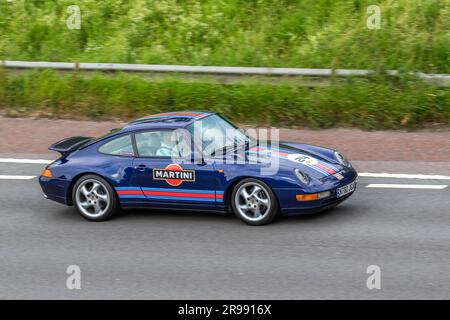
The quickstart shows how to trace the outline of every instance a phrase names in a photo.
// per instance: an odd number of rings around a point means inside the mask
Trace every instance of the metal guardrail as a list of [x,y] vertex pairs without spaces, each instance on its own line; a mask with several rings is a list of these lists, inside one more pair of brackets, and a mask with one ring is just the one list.
[[[370,70],[330,69],[289,68],[244,67],[203,66],[173,65],[128,64],[102,63],[57,62],[33,61],[15,61],[1,60],[0,64],[6,68],[25,69],[44,69],[67,70],[102,71],[142,72],[178,73],[199,74],[246,76],[244,75],[275,76],[294,76],[317,77],[323,77],[338,76],[342,77],[353,76],[366,76],[375,72]],[[450,85],[450,74],[428,74],[420,72],[411,73],[421,79],[434,81],[446,85]],[[400,73],[395,70],[386,70],[387,75],[395,76]]]

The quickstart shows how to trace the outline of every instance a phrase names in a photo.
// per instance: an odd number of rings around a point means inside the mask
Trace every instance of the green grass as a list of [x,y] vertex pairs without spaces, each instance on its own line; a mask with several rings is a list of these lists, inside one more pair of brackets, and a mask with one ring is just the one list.
[[125,120],[163,111],[190,110],[211,110],[220,112],[232,120],[239,123],[292,126],[305,126],[315,128],[324,128],[336,126],[351,126],[369,129],[378,128],[415,128],[434,123],[438,123],[446,126],[450,125],[450,90],[429,85],[406,77],[393,79],[379,76],[369,79],[350,79],[346,81],[336,81],[325,87],[309,88],[298,86],[290,82],[282,83],[278,85],[264,84],[249,80],[237,83],[223,85],[205,80],[186,80],[182,78],[167,78],[147,80],[141,77],[125,74],[112,75],[97,74],[82,76],[75,74],[60,75],[52,71],[37,71],[13,74],[0,69],[0,112],[8,116],[41,116],[53,118],[79,118],[106,119],[117,118]]
[[[248,79],[238,83],[222,84],[204,79],[190,80],[181,77],[144,79],[134,75],[78,74],[63,75],[48,71],[16,72],[0,70],[0,112],[9,116],[32,115],[51,117],[108,119],[115,118],[128,119],[160,111],[194,109],[220,111],[234,121],[273,125],[294,125],[314,127],[353,126],[365,128],[415,128],[434,123],[450,125],[450,88],[438,88],[404,76],[395,79],[382,76],[383,70],[418,71],[433,73],[450,73],[450,0],[196,0],[111,0],[107,1],[89,0],[0,0],[0,59],[166,64],[326,68],[332,66],[338,68],[375,69],[381,74],[368,79],[333,80],[329,86],[312,89],[300,86],[296,79],[275,85]],[[381,6],[382,29],[367,30],[367,6],[374,4]],[[79,5],[81,10],[81,30],[69,30],[66,26],[69,5]]]
[[[20,0],[8,1],[0,0],[0,59],[134,63],[243,66],[265,66],[323,68],[333,66],[345,68],[419,70],[425,72],[450,73],[450,0],[214,0],[111,0],[107,1],[89,0]],[[369,31],[366,26],[367,5],[380,5],[382,16],[382,29]],[[81,30],[70,30],[66,27],[67,7],[76,4],[81,7]]]

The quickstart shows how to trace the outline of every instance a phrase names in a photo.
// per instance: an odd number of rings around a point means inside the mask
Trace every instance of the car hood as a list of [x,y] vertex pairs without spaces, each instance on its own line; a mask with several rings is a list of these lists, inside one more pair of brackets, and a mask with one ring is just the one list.
[[[255,146],[248,148],[247,152],[250,159],[254,158],[261,159],[261,162],[268,160],[272,162],[278,160],[280,167],[286,169],[290,168],[294,169],[296,168],[314,178],[319,179],[332,175],[337,175],[345,168],[334,159],[331,159],[330,155],[333,151],[331,150],[303,144],[285,143],[281,143],[277,145],[272,143],[268,143],[263,145]],[[320,149],[325,150],[329,152],[320,152]]]

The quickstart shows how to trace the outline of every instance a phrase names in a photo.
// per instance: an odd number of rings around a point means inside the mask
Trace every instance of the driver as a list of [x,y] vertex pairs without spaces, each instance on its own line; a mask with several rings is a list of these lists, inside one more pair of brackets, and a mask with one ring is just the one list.
[[162,139],[161,145],[158,149],[156,153],[156,156],[171,156],[172,154],[173,149],[175,146],[175,142],[172,141],[172,132],[168,131],[167,132],[163,132],[161,133]]
[[211,125],[206,125],[203,131],[203,139],[202,137],[203,143],[204,153],[209,155],[217,149],[223,146],[225,142],[226,138],[223,132],[223,131],[218,128]]

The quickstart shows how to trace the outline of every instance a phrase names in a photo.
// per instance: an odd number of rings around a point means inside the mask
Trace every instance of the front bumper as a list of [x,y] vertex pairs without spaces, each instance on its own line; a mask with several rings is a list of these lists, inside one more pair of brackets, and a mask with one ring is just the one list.
[[[330,196],[322,199],[306,201],[298,201],[296,198],[296,194],[303,193],[299,188],[279,189],[274,189],[279,201],[281,213],[287,215],[305,214],[323,211],[325,209],[335,206],[348,198],[356,191],[357,185],[357,174],[355,171],[345,176],[345,178],[337,183],[330,184],[326,183],[322,188],[316,190],[312,190],[311,193],[317,193],[325,191],[330,191]],[[338,198],[336,192],[337,189],[351,183],[356,181],[355,189],[351,192]]]

